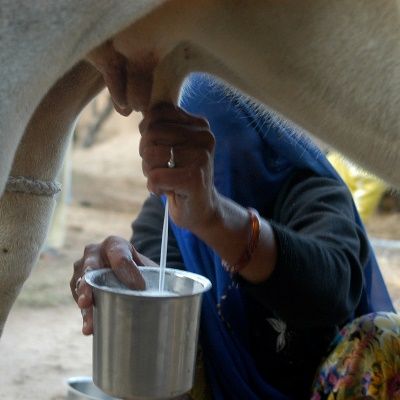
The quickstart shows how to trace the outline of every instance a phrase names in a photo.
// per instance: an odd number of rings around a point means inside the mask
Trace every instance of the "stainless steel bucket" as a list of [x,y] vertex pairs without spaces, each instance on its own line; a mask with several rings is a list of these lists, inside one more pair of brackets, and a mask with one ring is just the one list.
[[86,281],[93,287],[94,297],[93,373],[94,383],[102,390],[112,396],[133,400],[152,400],[172,398],[188,392],[192,388],[193,383],[202,293],[212,288],[210,281],[205,277],[184,271],[166,268],[165,289],[170,294],[160,295],[158,291],[159,269],[152,267],[139,267],[146,282],[147,291],[134,291],[124,288],[110,269],[95,270],[86,274]]

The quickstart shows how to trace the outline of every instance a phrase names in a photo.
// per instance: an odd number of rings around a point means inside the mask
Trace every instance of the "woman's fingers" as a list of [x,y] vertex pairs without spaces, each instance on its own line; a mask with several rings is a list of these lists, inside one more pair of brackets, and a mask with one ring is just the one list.
[[82,287],[78,290],[79,296],[78,294],[77,304],[80,309],[90,308],[93,304],[93,293],[89,285],[85,282],[83,282]]
[[92,289],[86,282],[84,278],[85,273],[91,270],[106,267],[107,263],[102,260],[100,249],[100,245],[94,244],[85,247],[84,256],[79,260],[74,263],[74,273],[70,283],[71,290],[74,298],[78,306],[81,310],[83,321],[82,332],[86,335],[93,333],[93,300]]
[[148,147],[166,146],[169,153],[170,147],[183,148],[188,145],[207,148],[211,150],[213,146],[214,138],[210,131],[209,125],[206,119],[192,115],[172,105],[163,104],[150,110],[145,116],[143,120],[140,124],[140,130],[142,137],[139,148],[139,154],[143,157],[144,150]]
[[82,274],[83,259],[80,259],[74,263],[74,270],[73,275],[70,281],[70,287],[71,293],[75,301],[77,302],[78,298],[78,282],[79,278],[81,278]]
[[[147,186],[149,191],[158,195],[166,194],[170,200],[169,207],[171,217],[176,224],[190,230],[199,225],[214,212],[215,204],[215,191],[213,179],[213,166],[215,139],[205,118],[194,116],[172,105],[160,104],[145,114],[144,119],[140,125],[141,137],[139,152],[142,158],[142,167],[144,174],[147,178]],[[172,156],[173,149],[173,168],[168,163]]]
[[160,195],[164,193],[172,192],[177,195],[181,195],[196,196],[206,192],[206,187],[209,183],[208,166],[210,155],[206,153],[200,153],[193,156],[192,162],[188,166],[180,168],[176,168],[172,171],[164,168],[155,168],[147,167],[143,162],[143,168],[146,168],[147,174],[147,186],[150,192]]
[[74,271],[70,283],[71,292],[81,311],[83,322],[82,330],[83,334],[88,335],[93,334],[93,294],[92,289],[86,282],[84,278],[85,273],[93,269],[106,268],[112,268],[119,279],[130,288],[138,290],[146,289],[144,280],[136,266],[140,260],[139,256],[130,243],[123,239],[113,236],[109,236],[103,243],[89,245],[85,247],[84,254],[82,258],[74,263]]
[[84,281],[85,268],[84,257],[74,263],[74,273],[70,283],[71,291],[74,298],[78,306],[81,310],[83,321],[82,332],[86,335],[92,334],[93,329],[93,317],[92,319],[93,312],[93,302],[92,291],[88,284]]
[[136,262],[140,261],[139,256],[130,243],[121,238],[110,236],[101,244],[89,245],[85,247],[84,254],[82,258],[74,263],[74,272],[70,284],[71,292],[81,311],[83,321],[82,334],[89,335],[93,333],[93,295],[91,287],[87,284],[84,278],[85,273],[91,270],[107,267],[112,268],[116,275],[124,284],[133,289],[141,290],[145,289],[145,284],[144,280],[136,266]]
[[199,169],[207,168],[210,160],[212,163],[212,152],[202,147],[197,147],[190,145],[185,147],[173,147],[173,156],[174,168],[169,168],[168,163],[171,158],[171,147],[159,146],[149,147],[144,151],[142,159],[142,168],[144,175],[148,178],[150,173],[155,170],[162,170],[166,177],[178,173],[182,173],[182,170]]
[[[175,128],[161,124],[154,128],[150,128],[147,132],[143,134],[140,144],[140,151],[142,159],[142,167],[144,175],[148,177],[151,171],[162,168],[166,176],[171,175],[181,169],[188,169],[188,171],[193,168],[206,169],[213,163],[213,158],[215,143],[215,139],[212,133],[208,130],[204,130],[197,132],[193,132],[190,126]],[[168,162],[171,157],[171,147],[173,149],[174,163],[175,165],[173,169],[168,168]]]
[[[132,246],[129,242],[122,238],[114,236],[110,236],[103,242],[101,247],[102,257],[108,260],[108,262],[113,271],[121,282],[131,289],[136,290],[145,290],[145,282],[140,272],[137,267],[137,262],[140,262],[137,255]],[[135,255],[136,261],[133,259]]]
[[81,311],[83,321],[82,332],[85,335],[89,335],[93,333],[93,307],[89,307],[87,308],[82,308]]
[[91,270],[96,269],[103,268],[108,266],[106,262],[103,259],[102,261],[100,245],[96,244],[92,244],[85,247],[83,257],[79,260],[74,263],[74,271],[73,276],[70,282],[70,286],[72,294],[75,300],[79,304],[79,298],[83,296],[86,297],[87,301],[91,301],[92,297],[92,293],[91,289],[84,279],[85,273]]
[[209,129],[209,125],[207,120],[199,116],[195,116],[176,106],[171,103],[160,103],[144,113],[144,117],[139,125],[139,129],[141,133],[146,132],[150,126],[161,122],[166,123],[179,124],[190,125],[194,128],[205,129]]
[[[142,167],[144,174],[148,179],[148,189],[152,192],[159,195],[166,193],[173,192],[178,195],[184,195],[184,193],[196,192],[196,186],[202,189],[210,182],[209,176],[212,170],[215,139],[209,128],[208,122],[202,118],[191,115],[182,110],[171,105],[162,104],[147,113],[141,125],[141,131],[142,137],[140,143],[139,151],[142,158]],[[174,167],[170,169],[168,163],[171,158],[171,149],[173,149]]]

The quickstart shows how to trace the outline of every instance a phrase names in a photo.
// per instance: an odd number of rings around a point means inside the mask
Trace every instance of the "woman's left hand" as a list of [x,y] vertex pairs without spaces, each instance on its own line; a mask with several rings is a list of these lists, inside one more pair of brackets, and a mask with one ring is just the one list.
[[[218,194],[213,183],[213,166],[215,139],[210,130],[208,122],[203,118],[191,115],[171,104],[160,104],[145,114],[139,128],[142,136],[140,144],[140,154],[142,158],[142,166],[144,174],[147,178],[147,186],[149,191],[158,195],[167,194],[169,201],[169,212],[172,219],[176,224],[195,233],[211,221],[216,214],[218,207]],[[173,154],[174,168],[168,167],[168,162]]]

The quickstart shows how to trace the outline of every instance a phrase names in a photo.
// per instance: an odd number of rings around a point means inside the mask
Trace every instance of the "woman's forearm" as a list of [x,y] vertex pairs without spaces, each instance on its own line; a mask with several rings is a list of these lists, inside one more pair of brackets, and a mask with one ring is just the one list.
[[[195,234],[209,246],[214,249],[225,262],[229,265],[234,265],[241,257],[248,247],[251,233],[251,222],[249,213],[245,208],[230,200],[220,195],[219,198],[217,209],[213,217],[204,224],[197,226],[193,233]],[[277,257],[277,250],[274,235],[270,224],[264,219],[260,217],[260,231],[258,241],[249,261],[239,272],[244,279],[254,284],[263,282],[270,276],[274,269]]]

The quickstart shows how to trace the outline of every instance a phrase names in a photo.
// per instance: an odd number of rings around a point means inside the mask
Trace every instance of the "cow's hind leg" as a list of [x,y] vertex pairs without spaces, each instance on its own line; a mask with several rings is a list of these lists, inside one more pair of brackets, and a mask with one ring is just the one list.
[[0,335],[10,310],[22,286],[36,261],[47,233],[48,226],[55,204],[54,194],[58,191],[55,179],[60,169],[66,148],[77,117],[84,106],[103,86],[100,76],[94,69],[85,63],[80,63],[56,84],[40,104],[29,124],[18,148],[6,189],[0,201]]

